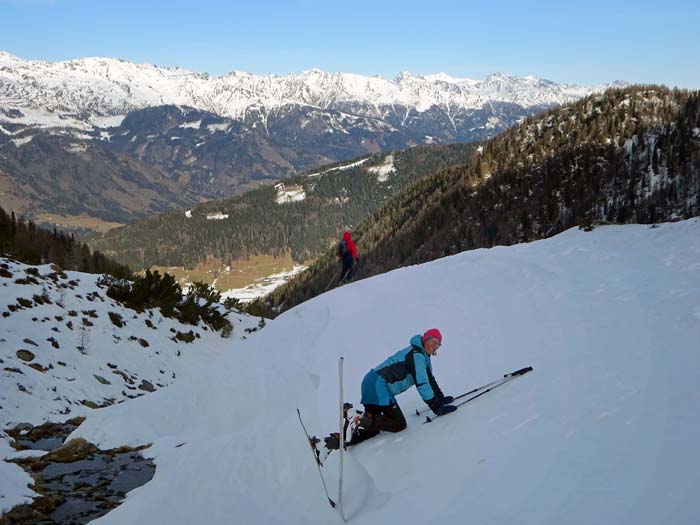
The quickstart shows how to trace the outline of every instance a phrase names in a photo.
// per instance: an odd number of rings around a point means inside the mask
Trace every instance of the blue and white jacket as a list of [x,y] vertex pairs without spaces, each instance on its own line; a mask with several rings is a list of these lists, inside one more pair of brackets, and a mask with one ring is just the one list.
[[444,397],[433,375],[430,357],[424,349],[421,335],[417,334],[411,338],[409,346],[397,352],[369,372],[363,382],[362,395],[364,404],[370,403],[382,405],[395,403],[394,396],[403,392],[415,385],[422,398],[429,406]]

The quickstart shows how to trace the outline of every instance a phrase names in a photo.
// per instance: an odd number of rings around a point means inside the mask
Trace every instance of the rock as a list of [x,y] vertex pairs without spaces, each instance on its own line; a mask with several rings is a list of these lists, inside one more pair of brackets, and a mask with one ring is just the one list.
[[82,438],[77,438],[69,441],[62,446],[51,452],[41,457],[42,462],[50,462],[69,463],[84,459],[100,450],[94,445]]
[[96,380],[102,384],[105,385],[109,385],[112,383],[105,378],[99,375],[95,374],[93,374]]
[[65,497],[60,494],[52,494],[48,496],[36,498],[34,501],[33,506],[35,510],[44,515],[48,515],[49,514],[65,501]]
[[20,359],[27,362],[32,361],[35,357],[35,355],[31,352],[27,350],[21,349],[16,352],[16,356]]
[[153,392],[156,390],[152,383],[146,380],[142,380],[141,384],[137,387],[140,389],[149,392]]
[[15,507],[0,517],[0,524],[2,525],[9,524],[7,525],[13,524],[32,523],[32,521],[40,517],[32,508],[30,505],[23,504]]
[[125,382],[129,384],[133,384],[134,380],[130,378],[127,374],[119,370],[113,370],[112,373],[121,376]]

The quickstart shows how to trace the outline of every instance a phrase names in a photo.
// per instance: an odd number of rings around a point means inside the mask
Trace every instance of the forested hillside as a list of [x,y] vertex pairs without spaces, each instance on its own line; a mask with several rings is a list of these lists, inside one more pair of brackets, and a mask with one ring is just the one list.
[[163,214],[86,239],[89,245],[136,269],[147,268],[154,265],[190,267],[214,257],[224,263],[254,255],[278,255],[290,252],[295,261],[311,260],[323,253],[345,228],[352,228],[376,211],[392,196],[413,181],[447,167],[466,163],[477,148],[477,144],[456,144],[447,146],[417,147],[394,153],[381,153],[344,163],[326,166],[275,185],[262,188],[225,200],[208,202],[185,212]]
[[[633,86],[590,96],[575,103],[525,120],[519,125],[487,142],[482,152],[460,167],[448,169],[417,181],[394,198],[380,211],[358,228],[357,238],[361,261],[356,276],[361,278],[475,248],[514,244],[548,237],[576,225],[587,228],[599,221],[618,223],[653,223],[697,216],[700,211],[700,93],[669,89],[658,86]],[[330,251],[311,268],[255,306],[270,315],[322,293],[338,267]]]
[[25,221],[16,217],[14,212],[8,213],[0,206],[0,256],[9,256],[27,264],[56,264],[62,269],[92,273],[105,273],[121,278],[129,277],[132,273],[128,267],[111,260],[97,250],[91,251],[86,244],[76,241],[74,237],[59,231],[55,228],[51,231],[37,227],[32,221]]

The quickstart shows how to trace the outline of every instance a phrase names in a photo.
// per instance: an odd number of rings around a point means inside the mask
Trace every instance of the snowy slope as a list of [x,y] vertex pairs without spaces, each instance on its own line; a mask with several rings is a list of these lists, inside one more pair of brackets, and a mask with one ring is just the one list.
[[[240,314],[230,314],[229,319],[234,326],[234,333],[228,340],[202,326],[184,325],[155,311],[135,312],[106,297],[106,289],[97,285],[98,276],[79,272],[56,272],[50,265],[30,266],[0,258],[0,417],[0,430],[23,423],[39,424],[47,421],[58,422],[90,413],[97,406],[119,403],[171,385],[191,374],[196,375],[198,367],[215,361],[226,353],[235,351],[247,334],[245,329],[256,327],[258,319]],[[27,482],[16,484],[12,479],[25,479],[26,475],[19,467],[0,461],[0,513],[32,493],[24,488]],[[13,454],[4,434],[0,431],[0,459]],[[176,340],[177,332],[200,334],[191,344]],[[110,313],[125,324],[122,328],[115,325],[109,317]],[[45,303],[42,295],[51,302]]]
[[483,80],[459,79],[444,74],[420,76],[402,72],[395,80],[344,73],[331,73],[315,70],[284,76],[271,75],[261,76],[240,72],[215,77],[178,68],[167,68],[110,58],[85,58],[62,62],[24,60],[0,51],[0,117],[0,121],[52,127],[116,127],[126,114],[137,109],[168,104],[191,107],[242,120],[250,110],[264,114],[281,107],[298,105],[327,110],[337,110],[364,117],[383,118],[387,111],[400,111],[405,120],[412,110],[420,113],[437,106],[449,115],[461,110],[479,108],[494,102],[512,103],[526,108],[550,106],[569,102],[609,86],[585,87],[555,83],[535,76],[520,77],[499,73],[490,75]]
[[76,433],[107,447],[152,442],[157,469],[154,480],[129,494],[123,505],[94,523],[117,524],[335,523],[338,518],[324,499],[318,476],[296,418],[295,408],[301,407],[312,433],[336,428],[337,357],[346,356],[346,399],[358,403],[360,381],[366,371],[403,346],[413,334],[437,325],[444,334],[444,343],[433,363],[436,377],[447,394],[456,394],[529,364],[535,371],[426,426],[409,413],[422,405],[414,389],[398,397],[410,426],[398,435],[385,434],[352,449],[346,457],[346,513],[353,523],[598,524],[696,524],[699,516],[695,499],[700,478],[697,372],[700,364],[700,219],[652,227],[639,225],[600,227],[589,233],[573,229],[547,240],[505,248],[472,251],[347,285],[290,310],[255,338],[247,341],[193,378],[142,398],[92,413]]

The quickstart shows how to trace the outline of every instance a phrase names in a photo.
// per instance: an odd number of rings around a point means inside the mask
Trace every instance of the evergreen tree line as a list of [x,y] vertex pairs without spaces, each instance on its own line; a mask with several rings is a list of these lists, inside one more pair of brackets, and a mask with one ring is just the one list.
[[[588,229],[598,222],[625,223],[652,223],[693,217],[700,214],[700,92],[673,90],[658,86],[633,86],[587,97],[570,106],[549,111],[527,119],[521,124],[487,142],[481,153],[462,166],[445,170],[413,183],[358,228],[356,239],[361,259],[355,278],[369,277],[402,266],[424,262],[470,249],[514,244],[549,237],[577,225]],[[251,307],[258,314],[272,315],[322,293],[338,269],[333,253],[329,251],[308,270]]]
[[[393,154],[395,170],[386,182],[380,182],[376,173],[369,172],[367,168],[382,165],[389,153],[375,154],[356,167],[336,170],[319,176],[301,175],[282,181],[286,188],[294,186],[303,188],[306,196],[304,200],[282,204],[276,202],[277,190],[269,185],[226,200],[205,203],[194,208],[188,218],[184,212],[163,214],[86,239],[89,245],[134,268],[141,269],[156,265],[193,267],[203,261],[213,258],[227,264],[231,261],[256,255],[282,256],[288,253],[298,262],[314,259],[326,251],[337,239],[342,229],[352,228],[363,221],[406,185],[437,170],[466,163],[476,149],[476,144],[457,144],[447,146],[417,147]],[[310,173],[330,170],[347,162],[318,168]],[[229,216],[221,220],[208,220],[207,215],[221,214]]]
[[70,270],[91,273],[102,273],[112,275],[118,278],[127,278],[131,276],[131,272],[128,266],[115,262],[96,250],[92,252],[85,243],[78,242],[72,235],[67,235],[55,228],[51,231],[36,226],[31,220],[27,221],[16,217],[14,212],[8,213],[0,206],[0,254],[11,257],[24,263],[33,265],[53,263],[66,270]]

